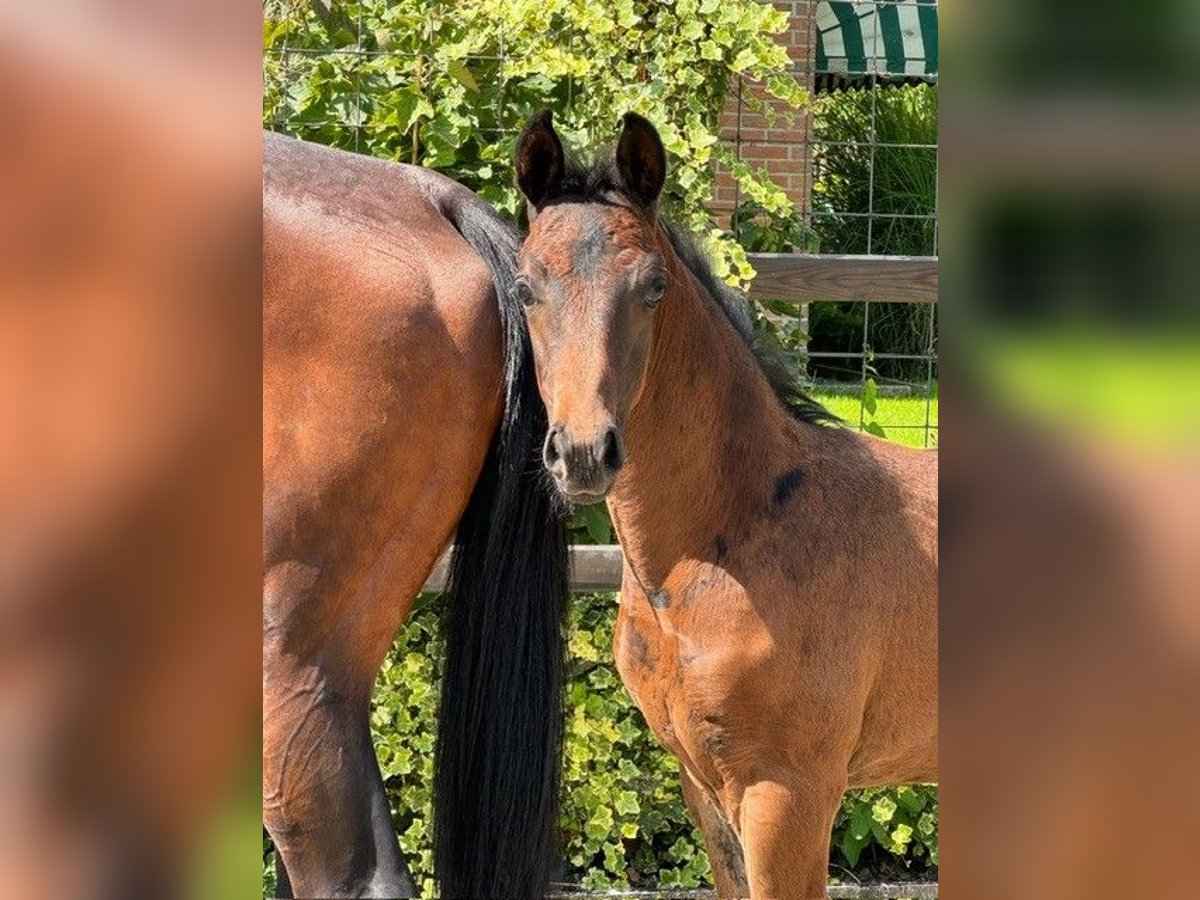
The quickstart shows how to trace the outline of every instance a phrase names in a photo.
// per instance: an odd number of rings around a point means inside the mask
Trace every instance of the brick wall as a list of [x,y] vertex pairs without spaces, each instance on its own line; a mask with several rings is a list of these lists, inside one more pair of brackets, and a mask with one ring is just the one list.
[[[807,114],[795,113],[795,121],[790,126],[782,117],[770,126],[764,116],[748,109],[746,97],[763,96],[761,89],[749,80],[732,85],[729,100],[721,118],[721,139],[742,159],[752,166],[765,168],[775,183],[786,191],[793,203],[802,210],[807,210],[810,179],[810,149],[807,142],[808,130]],[[803,80],[808,89],[812,87],[812,60],[815,50],[815,34],[813,12],[816,0],[774,0],[774,7],[789,12],[790,28],[778,38],[787,47],[796,77]],[[722,226],[728,226],[729,216],[739,201],[736,185],[727,170],[719,166],[711,209]],[[787,110],[785,105],[775,100],[774,105],[781,110]]]

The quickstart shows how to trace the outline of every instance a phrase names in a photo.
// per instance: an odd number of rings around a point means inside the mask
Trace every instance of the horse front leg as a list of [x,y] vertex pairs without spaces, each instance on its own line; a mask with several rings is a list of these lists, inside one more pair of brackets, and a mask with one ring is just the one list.
[[681,769],[681,781],[684,799],[703,837],[713,876],[715,890],[720,899],[749,897],[749,892],[743,850],[739,840],[724,812],[704,789],[696,783],[685,767]]
[[822,900],[827,897],[826,885],[832,824],[845,789],[845,774],[815,770],[802,773],[788,773],[750,783],[742,791],[737,814],[745,856],[749,895],[754,900],[793,898],[797,900]]

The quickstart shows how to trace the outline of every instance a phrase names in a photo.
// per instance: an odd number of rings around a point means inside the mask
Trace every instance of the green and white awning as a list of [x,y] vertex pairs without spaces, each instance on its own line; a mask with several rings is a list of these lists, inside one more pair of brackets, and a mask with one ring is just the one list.
[[850,0],[823,0],[816,5],[816,74],[835,73],[851,76],[870,74],[901,76],[936,76],[938,69],[938,9],[936,0],[872,0],[865,2]]

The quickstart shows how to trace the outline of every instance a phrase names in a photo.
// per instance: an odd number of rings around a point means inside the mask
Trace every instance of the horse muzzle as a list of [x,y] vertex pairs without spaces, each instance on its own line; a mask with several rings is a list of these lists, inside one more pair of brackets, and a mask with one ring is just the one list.
[[548,431],[543,449],[543,461],[558,489],[571,503],[581,505],[600,502],[608,492],[625,460],[624,444],[618,428],[610,422],[593,437],[581,440],[576,438],[564,423],[555,423]]

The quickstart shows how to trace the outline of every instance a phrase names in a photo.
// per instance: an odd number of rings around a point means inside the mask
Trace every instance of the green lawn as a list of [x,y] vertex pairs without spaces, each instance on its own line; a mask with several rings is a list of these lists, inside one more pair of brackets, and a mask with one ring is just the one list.
[[1116,333],[1081,328],[1040,333],[994,333],[980,343],[974,356],[988,392],[987,406],[999,405],[1021,418],[1073,438],[1144,450],[1194,451],[1200,440],[1200,336],[1193,327],[1182,326],[1174,333],[1150,330]]
[[[900,443],[918,447],[938,447],[938,398],[936,394],[928,401],[923,397],[878,397],[875,419],[883,428],[888,438]],[[862,416],[860,395],[843,393],[831,394],[817,390],[811,395],[817,400],[852,426],[857,427],[861,421],[869,421],[870,417]],[[928,430],[925,428],[928,414]]]

